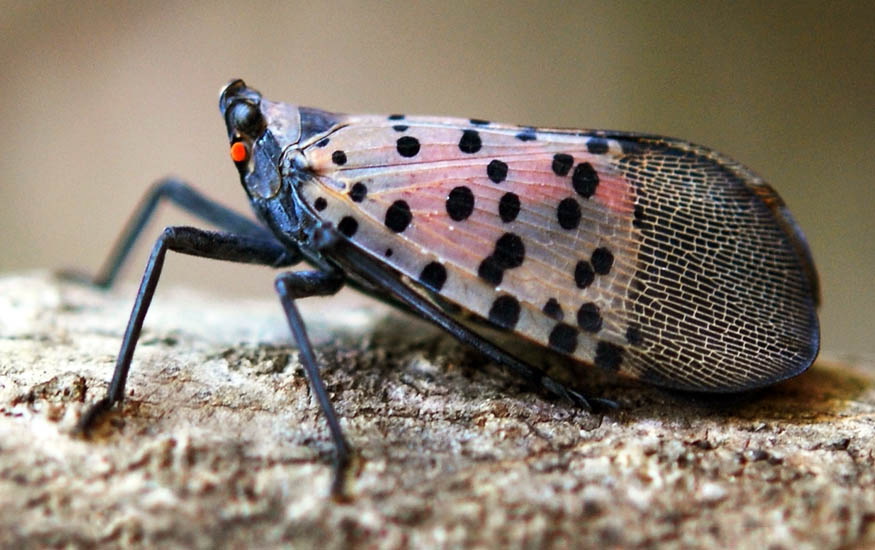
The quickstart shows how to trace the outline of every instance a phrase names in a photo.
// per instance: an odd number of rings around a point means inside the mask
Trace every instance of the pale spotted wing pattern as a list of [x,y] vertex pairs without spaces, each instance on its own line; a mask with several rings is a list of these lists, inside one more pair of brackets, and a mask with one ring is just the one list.
[[704,149],[686,143],[637,135],[524,128],[471,120],[392,116],[340,116],[337,128],[302,145],[313,179],[299,188],[302,200],[356,245],[449,302],[457,304],[498,326],[581,361],[671,387],[700,390],[727,391],[768,384],[805,370],[817,351],[817,323],[812,298],[814,274],[777,206],[768,187],[743,168]]

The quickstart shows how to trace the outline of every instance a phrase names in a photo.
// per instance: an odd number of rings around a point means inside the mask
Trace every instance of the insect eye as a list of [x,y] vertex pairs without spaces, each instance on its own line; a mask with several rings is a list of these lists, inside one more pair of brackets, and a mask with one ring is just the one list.
[[230,155],[232,159],[235,163],[239,163],[248,160],[249,154],[248,148],[245,143],[238,141],[232,144],[230,148]]
[[231,126],[241,133],[247,135],[253,139],[259,136],[264,125],[264,119],[258,106],[248,101],[238,101],[233,104],[229,115],[229,119]]

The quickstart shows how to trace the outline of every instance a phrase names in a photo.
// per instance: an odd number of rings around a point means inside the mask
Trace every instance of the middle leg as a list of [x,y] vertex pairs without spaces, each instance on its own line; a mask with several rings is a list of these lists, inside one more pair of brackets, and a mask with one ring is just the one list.
[[304,368],[311,385],[312,390],[326,419],[335,449],[334,478],[332,485],[332,494],[337,498],[343,498],[346,470],[350,463],[351,452],[340,425],[321,376],[312,345],[307,334],[303,320],[295,303],[295,299],[321,295],[331,295],[337,293],[343,285],[343,277],[339,273],[331,271],[300,271],[280,274],[276,279],[275,286],[280,298],[291,331],[299,349],[300,362]]

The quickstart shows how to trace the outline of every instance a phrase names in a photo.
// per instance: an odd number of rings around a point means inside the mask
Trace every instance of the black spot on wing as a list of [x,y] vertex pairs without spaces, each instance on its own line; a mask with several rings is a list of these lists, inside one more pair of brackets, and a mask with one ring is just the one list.
[[350,189],[349,194],[350,199],[354,202],[362,202],[367,194],[367,188],[364,184],[360,182],[356,182]]
[[337,150],[332,153],[332,162],[339,166],[345,165],[347,161],[347,157],[344,151],[340,150]]
[[459,143],[459,149],[466,154],[472,154],[478,152],[482,146],[481,138],[478,132],[474,130],[464,130]]
[[501,160],[495,159],[490,162],[487,167],[487,175],[490,180],[495,183],[501,183],[506,179],[508,170],[508,165]]
[[556,320],[560,321],[564,318],[564,314],[560,304],[559,303],[556,298],[551,297],[545,304],[542,310],[544,314]]
[[452,189],[449,194],[445,204],[446,210],[451,219],[455,221],[462,221],[468,218],[472,214],[475,204],[475,198],[471,189],[466,186],[459,186]]
[[349,216],[345,216],[339,221],[337,228],[340,233],[350,238],[354,236],[357,231],[358,227],[358,222],[353,218]]
[[564,323],[559,323],[552,329],[548,339],[550,347],[564,353],[570,354],[574,352],[577,346],[577,339],[578,331],[573,327]]
[[402,157],[409,158],[416,156],[420,150],[420,142],[415,137],[409,136],[403,136],[397,140],[396,147],[398,152]]
[[514,221],[519,213],[521,206],[519,197],[515,193],[509,192],[503,195],[499,203],[499,216],[504,223],[508,223]]
[[399,233],[404,231],[408,226],[412,220],[412,216],[410,208],[407,202],[402,200],[397,200],[387,209],[385,217],[385,225],[394,232]]
[[577,317],[578,325],[583,330],[594,333],[599,331],[602,326],[602,319],[599,308],[594,303],[590,302],[582,305],[577,312]]
[[432,261],[424,267],[420,275],[419,280],[423,285],[436,292],[440,292],[447,279],[447,270],[443,265],[436,261]]
[[577,165],[574,170],[572,177],[572,185],[575,191],[583,198],[590,198],[595,192],[599,182],[599,178],[597,173],[590,163],[584,162]]
[[557,208],[557,220],[561,228],[568,230],[572,230],[577,228],[581,219],[582,213],[580,205],[575,198],[571,197],[561,200]]
[[494,324],[505,329],[513,329],[519,319],[521,309],[519,301],[511,295],[501,295],[495,299],[489,312],[489,320]]
[[607,247],[600,247],[595,249],[591,257],[591,263],[595,272],[600,275],[605,275],[609,273],[614,261],[614,256]]
[[578,288],[583,289],[588,287],[594,281],[595,275],[592,267],[589,262],[582,260],[576,263],[574,274],[574,279]]
[[500,266],[494,255],[490,255],[481,262],[478,268],[478,277],[495,286],[497,286],[502,283],[504,269]]
[[556,175],[565,177],[572,167],[574,159],[570,154],[559,153],[554,156],[551,168]]
[[499,265],[504,269],[511,269],[521,266],[525,257],[525,248],[522,239],[517,235],[513,233],[504,233],[496,242],[494,255]]

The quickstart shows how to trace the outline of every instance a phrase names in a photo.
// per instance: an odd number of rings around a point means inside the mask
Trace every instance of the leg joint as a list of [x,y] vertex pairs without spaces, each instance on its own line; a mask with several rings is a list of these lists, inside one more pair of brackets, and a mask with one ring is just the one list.
[[275,288],[280,295],[293,300],[313,296],[320,296],[333,295],[341,289],[344,283],[344,278],[340,273],[332,271],[298,271],[296,272],[286,272],[277,276],[275,280]]

